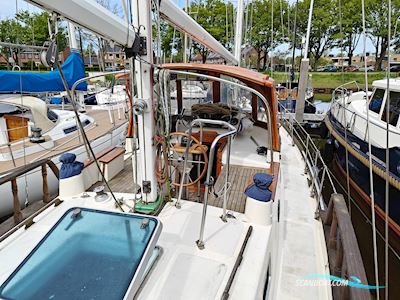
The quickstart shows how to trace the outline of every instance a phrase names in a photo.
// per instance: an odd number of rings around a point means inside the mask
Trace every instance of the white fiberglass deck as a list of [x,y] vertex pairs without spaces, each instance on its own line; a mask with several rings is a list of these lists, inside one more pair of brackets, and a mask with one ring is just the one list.
[[280,127],[281,147],[280,174],[280,185],[277,192],[277,196],[281,201],[280,209],[281,211],[281,220],[279,224],[280,248],[278,251],[280,256],[278,268],[280,270],[276,286],[276,299],[332,299],[331,290],[329,286],[299,286],[299,283],[305,276],[313,274],[329,274],[329,266],[323,232],[322,221],[314,219],[314,213],[318,202],[310,196],[310,188],[307,182],[307,175],[304,175],[305,163],[297,147],[292,147],[292,139],[285,129]]
[[[162,254],[150,273],[137,298],[142,299],[220,299],[238,255],[248,228],[250,224],[240,221],[244,216],[238,213],[234,213],[237,219],[230,218],[226,224],[220,218],[222,209],[209,206],[207,217],[205,233],[205,250],[199,250],[195,242],[198,238],[201,216],[202,204],[182,200],[182,208],[178,209],[171,204],[167,204],[159,216],[164,227],[157,244],[163,248]],[[56,207],[51,207],[35,218],[36,223],[27,230],[21,228],[0,244],[0,284],[2,284],[29,254],[66,211],[72,207],[85,207],[110,211],[116,210],[112,200],[102,203],[96,203],[92,196],[87,198],[75,197],[65,199],[63,203]],[[236,275],[235,280],[230,291],[231,299],[258,299],[262,298],[265,280],[261,275],[266,273],[267,263],[267,250],[270,233],[270,227],[256,225],[249,240],[242,263]],[[117,198],[123,196],[126,202],[132,205],[132,195],[116,193]]]
[[[205,249],[200,251],[195,243],[199,236],[202,204],[182,200],[182,208],[178,209],[170,203],[164,208],[159,217],[163,224],[163,233],[160,237],[158,244],[163,248],[164,252],[153,271],[149,279],[140,293],[138,299],[220,299],[232,270],[250,224],[240,221],[245,218],[242,214],[234,213],[236,219],[230,218],[226,224],[220,218],[222,209],[209,206],[207,212],[207,217],[205,229]],[[267,265],[267,250],[271,227],[253,225],[253,231],[248,242],[242,262],[235,277],[234,282],[230,290],[230,299],[262,299]]]
[[[316,200],[310,197],[310,191],[304,171],[304,163],[297,148],[291,146],[291,139],[285,130],[281,128],[281,139],[282,143],[280,171],[273,211],[274,217],[273,226],[263,226],[247,223],[244,214],[233,212],[234,218],[229,218],[226,224],[220,218],[222,208],[208,206],[205,228],[205,250],[199,250],[195,242],[199,237],[200,224],[203,204],[182,200],[182,208],[178,209],[171,203],[166,204],[159,216],[164,228],[157,242],[162,249],[162,254],[153,267],[137,295],[137,299],[220,299],[239,253],[249,226],[253,225],[253,231],[244,252],[242,262],[238,269],[229,292],[229,299],[251,300],[256,299],[263,299],[267,270],[271,276],[268,286],[270,299],[331,299],[330,286],[298,286],[297,281],[310,274],[328,274],[329,270],[321,222],[314,219]],[[64,213],[70,208],[75,206],[115,211],[115,206],[112,200],[102,203],[94,202],[93,193],[87,198],[78,197],[67,198],[60,206],[50,208],[34,219],[36,223],[27,230],[22,228],[0,244],[0,285],[4,282]],[[117,194],[117,198],[123,197],[126,203],[133,207],[134,194]],[[277,204],[279,200],[280,222],[276,223]]]

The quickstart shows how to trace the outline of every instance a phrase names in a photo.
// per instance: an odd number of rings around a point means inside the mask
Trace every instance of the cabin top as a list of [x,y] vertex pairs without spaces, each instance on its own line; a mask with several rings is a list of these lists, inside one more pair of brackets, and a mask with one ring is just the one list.
[[[400,92],[400,78],[393,78],[389,79],[389,88],[390,90]],[[385,89],[386,91],[388,83],[387,82],[387,78],[386,78],[384,79],[373,81],[372,86],[375,88]]]

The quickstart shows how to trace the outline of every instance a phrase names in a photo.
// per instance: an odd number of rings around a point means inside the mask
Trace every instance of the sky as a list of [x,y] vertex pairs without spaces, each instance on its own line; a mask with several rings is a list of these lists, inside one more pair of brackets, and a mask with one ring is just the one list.
[[17,4],[15,0],[0,0],[0,8],[1,6],[0,15],[0,19],[13,18],[16,12],[16,9],[18,5],[18,10],[20,10],[39,11],[39,9],[30,4],[26,2],[21,0],[17,0]]
[[[18,10],[28,10],[31,12],[40,11],[40,9],[22,0],[0,0],[0,19],[13,18],[16,12],[16,8],[18,7]],[[355,54],[359,54],[363,52],[363,42],[361,38],[355,51]],[[367,51],[370,52],[374,51],[374,48],[370,39],[367,39]],[[186,0],[172,0],[179,6],[184,7]],[[283,45],[279,47],[278,46],[277,51],[285,51],[288,47],[287,45]],[[116,3],[121,7],[121,0],[110,0],[111,3]],[[330,52],[333,54],[336,54],[340,52],[339,49],[334,49]],[[232,2],[235,4],[237,2],[236,0]],[[69,0],[64,0],[67,1]]]

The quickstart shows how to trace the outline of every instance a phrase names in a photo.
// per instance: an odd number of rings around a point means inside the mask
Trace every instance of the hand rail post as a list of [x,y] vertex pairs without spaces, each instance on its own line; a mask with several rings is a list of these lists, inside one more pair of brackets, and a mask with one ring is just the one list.
[[42,177],[43,197],[43,201],[44,203],[48,203],[50,202],[50,198],[48,184],[47,169],[45,161],[41,166],[42,173]]
[[14,223],[16,224],[22,221],[23,218],[20,205],[18,194],[17,180],[18,179],[14,178],[12,179],[11,180],[11,184],[13,196],[14,216],[13,214],[14,219]]
[[227,222],[227,188],[229,180],[230,161],[231,143],[232,136],[229,136],[228,139],[227,159],[226,170],[225,180],[224,189],[223,208],[223,213],[221,217],[221,219],[225,222]]
[[13,152],[11,148],[11,144],[9,142],[7,145],[9,149],[10,154],[14,167],[16,167],[16,164],[15,159],[13,155]]
[[[307,133],[306,137],[305,158],[306,162],[308,160],[308,156],[309,152],[308,150],[309,142],[309,136]],[[307,172],[307,163],[305,163],[304,174],[308,173]]]
[[292,144],[293,147],[295,145],[294,140],[294,128],[293,115],[290,115],[291,132]]
[[[208,167],[213,165],[214,155],[216,146],[219,140],[225,137],[231,136],[237,132],[237,129],[232,125],[224,121],[216,120],[200,119],[196,119],[191,122],[189,130],[189,139],[191,139],[193,125],[198,124],[209,124],[220,125],[228,127],[231,130],[224,133],[218,135],[213,141],[210,148],[210,155],[207,167],[207,172],[205,184],[204,199],[203,209],[201,223],[199,239],[195,242],[200,250],[204,249],[204,233],[206,217],[207,210],[209,189],[214,184],[211,180],[211,176],[212,168]],[[187,159],[188,159],[189,141],[186,146],[183,172],[185,171]]]

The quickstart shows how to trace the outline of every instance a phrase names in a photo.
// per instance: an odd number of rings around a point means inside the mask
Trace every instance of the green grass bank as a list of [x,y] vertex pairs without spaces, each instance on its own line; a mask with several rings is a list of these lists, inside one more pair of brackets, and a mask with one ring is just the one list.
[[[365,83],[365,77],[364,72],[346,72],[342,74],[341,72],[310,72],[312,84],[313,88],[335,88],[344,83],[352,81],[357,81],[360,86],[364,87]],[[368,84],[371,85],[373,81],[385,78],[386,76],[386,72],[368,72]],[[289,78],[288,74],[284,72],[274,72],[272,76],[276,82],[286,82]],[[393,72],[390,77],[396,77],[399,75]],[[265,74],[269,74],[271,72],[264,72]],[[296,74],[296,81],[298,78],[298,74]],[[354,84],[352,87],[356,87]]]

